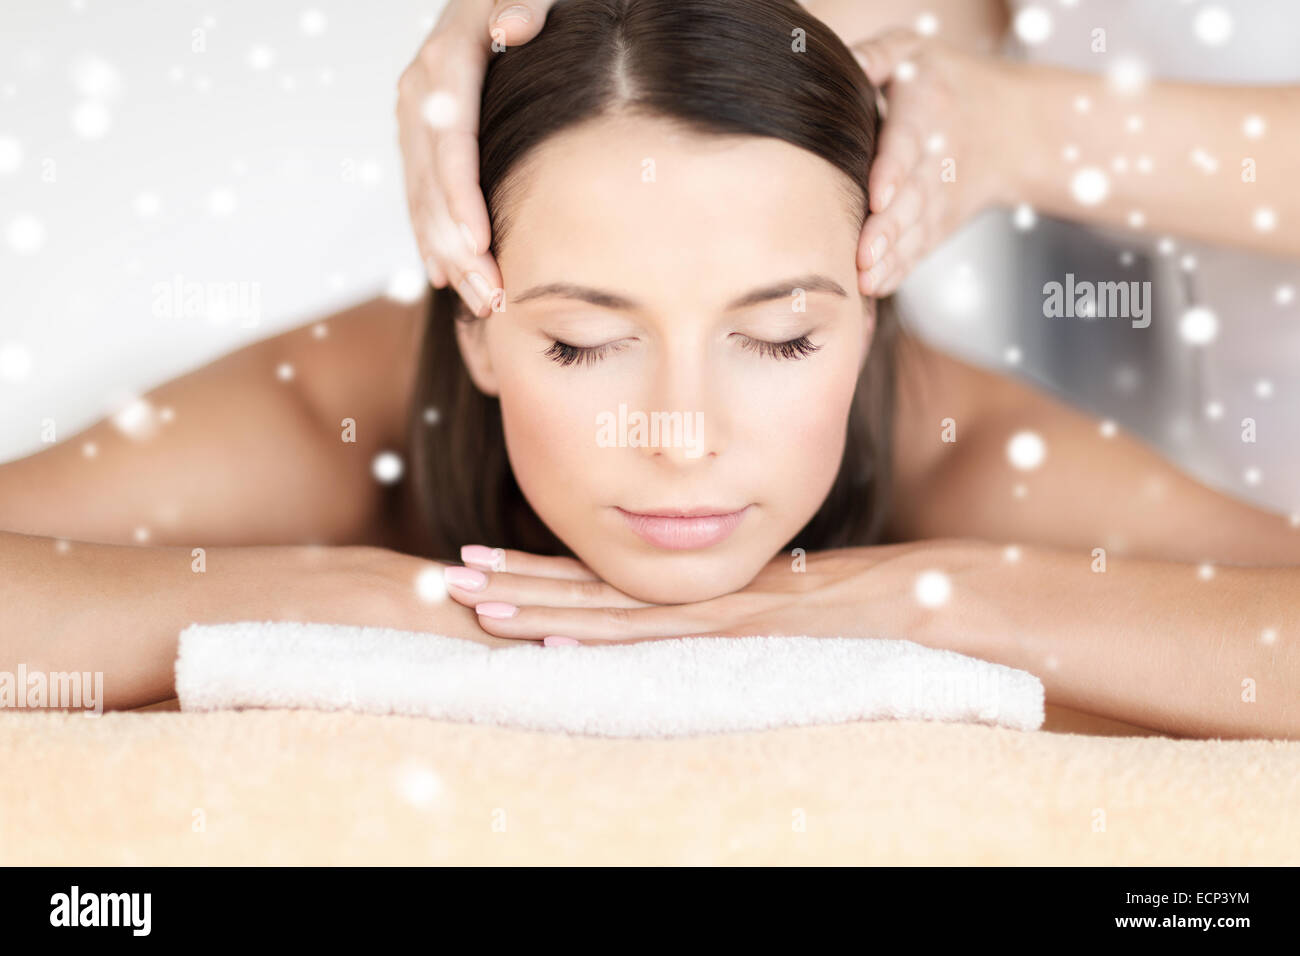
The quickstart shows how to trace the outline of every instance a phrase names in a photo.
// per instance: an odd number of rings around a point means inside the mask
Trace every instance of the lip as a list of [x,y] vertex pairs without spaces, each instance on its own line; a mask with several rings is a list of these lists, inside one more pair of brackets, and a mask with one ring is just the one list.
[[729,511],[720,508],[706,507],[679,509],[657,509],[653,511],[635,512],[616,507],[631,529],[644,540],[653,545],[670,550],[688,550],[705,548],[719,543],[729,537],[743,520],[751,506],[747,505],[739,510]]

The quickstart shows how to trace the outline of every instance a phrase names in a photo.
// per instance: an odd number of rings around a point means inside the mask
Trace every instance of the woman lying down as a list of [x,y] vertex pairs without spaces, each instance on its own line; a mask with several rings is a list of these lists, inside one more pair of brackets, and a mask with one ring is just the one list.
[[[106,707],[129,708],[172,697],[177,633],[192,622],[291,619],[428,631],[505,647],[521,641],[589,645],[686,636],[803,635],[904,639],[1025,669],[1042,678],[1049,703],[1178,735],[1300,738],[1300,656],[1292,650],[1300,614],[1300,532],[1291,519],[1251,507],[1195,482],[1133,439],[1030,388],[938,353],[900,330],[888,304],[860,294],[855,262],[878,123],[874,91],[847,47],[794,2],[751,0],[742,19],[733,0],[649,0],[633,5],[578,0],[557,5],[540,37],[491,60],[482,99],[479,174],[505,290],[476,315],[448,288],[413,306],[379,299],[249,346],[147,394],[156,429],[120,429],[107,420],[52,448],[0,467],[0,669],[103,671]],[[805,52],[772,41],[772,25],[807,31]],[[445,596],[420,587],[431,567],[445,571]]]

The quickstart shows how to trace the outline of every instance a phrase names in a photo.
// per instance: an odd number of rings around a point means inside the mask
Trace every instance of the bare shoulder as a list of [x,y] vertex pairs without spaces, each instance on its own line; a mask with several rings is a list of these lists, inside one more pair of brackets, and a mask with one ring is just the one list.
[[[1300,540],[1290,520],[1200,482],[1143,441],[1117,427],[1100,428],[1100,422],[1042,387],[968,363],[914,340],[899,351],[898,404],[895,417],[894,505],[888,530],[894,540],[960,537],[1082,550],[1104,545],[1119,554],[1165,561],[1295,564],[1300,558]],[[1007,458],[1008,443],[1019,433],[1032,434],[1040,451],[1032,467],[1016,468]]]
[[306,400],[327,427],[338,427],[346,417],[365,424],[370,439],[386,448],[399,449],[405,441],[405,425],[415,381],[428,299],[424,298],[408,304],[380,296],[283,334],[278,339]]
[[1010,380],[946,353],[911,334],[901,337],[897,357],[897,398],[894,418],[892,479],[896,488],[916,489],[941,468],[954,446],[942,440],[942,432],[948,419],[958,432],[971,430],[1006,398]]
[[[147,391],[147,406],[167,410],[166,425],[137,433],[107,418],[36,453],[0,466],[0,529],[106,543],[138,543],[141,528],[154,545],[205,543],[212,545],[292,544],[307,541],[336,544],[365,543],[374,537],[383,509],[383,491],[372,475],[373,456],[384,449],[404,452],[405,423],[416,375],[424,304],[375,299],[249,344]],[[354,435],[340,441],[343,419],[355,422]],[[78,493],[92,481],[96,495]]]

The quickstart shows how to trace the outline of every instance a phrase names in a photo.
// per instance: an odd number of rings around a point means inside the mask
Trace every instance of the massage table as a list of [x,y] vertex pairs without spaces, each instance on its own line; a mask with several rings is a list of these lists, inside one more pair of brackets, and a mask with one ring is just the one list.
[[464,864],[661,864],[1294,865],[1300,862],[1300,741],[1180,740],[1049,706],[1044,730],[1028,732],[971,724],[884,720],[672,739],[599,738],[407,717],[300,710],[179,712],[174,701],[141,710],[91,716],[51,711],[0,714],[0,862],[7,865]]

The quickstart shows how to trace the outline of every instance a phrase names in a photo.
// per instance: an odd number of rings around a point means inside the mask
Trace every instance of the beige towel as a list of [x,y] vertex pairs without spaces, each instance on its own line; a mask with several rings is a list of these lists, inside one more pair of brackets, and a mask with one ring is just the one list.
[[882,721],[665,740],[592,738],[402,717],[313,712],[251,711],[212,713],[112,713],[97,719],[53,713],[0,713],[0,864],[767,863],[1221,865],[1300,864],[1300,742],[1204,741],[1023,732],[966,724]]

